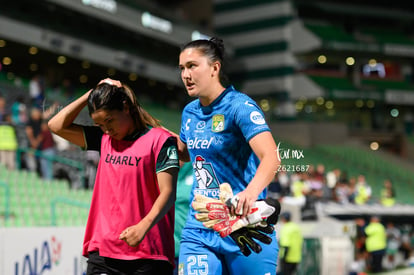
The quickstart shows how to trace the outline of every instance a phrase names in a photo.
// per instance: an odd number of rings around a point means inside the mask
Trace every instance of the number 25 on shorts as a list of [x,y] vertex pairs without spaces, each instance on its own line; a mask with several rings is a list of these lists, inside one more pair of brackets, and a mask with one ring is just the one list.
[[187,261],[186,269],[184,264],[180,263],[178,267],[178,275],[208,275],[209,273],[208,266],[207,255],[194,255],[188,257],[186,263]]

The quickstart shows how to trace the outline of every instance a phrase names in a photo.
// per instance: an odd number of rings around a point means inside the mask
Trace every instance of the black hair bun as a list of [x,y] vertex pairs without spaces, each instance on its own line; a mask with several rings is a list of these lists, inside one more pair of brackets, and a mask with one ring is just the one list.
[[223,59],[225,50],[224,47],[224,43],[222,39],[217,37],[211,37],[209,41],[215,45],[215,47],[217,50],[221,59]]

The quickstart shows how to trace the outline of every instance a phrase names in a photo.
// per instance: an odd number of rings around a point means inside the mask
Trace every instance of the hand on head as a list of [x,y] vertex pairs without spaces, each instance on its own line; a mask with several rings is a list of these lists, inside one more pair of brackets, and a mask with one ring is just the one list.
[[122,87],[122,85],[120,81],[111,79],[110,78],[106,78],[102,80],[97,84],[99,85],[103,83],[107,83],[107,84],[116,86],[117,87]]

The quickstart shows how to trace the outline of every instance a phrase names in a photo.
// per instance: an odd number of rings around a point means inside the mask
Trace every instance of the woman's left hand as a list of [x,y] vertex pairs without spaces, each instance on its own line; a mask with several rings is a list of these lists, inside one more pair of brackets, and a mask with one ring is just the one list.
[[129,246],[134,247],[138,246],[143,239],[145,235],[145,231],[141,230],[139,224],[125,228],[127,229],[123,230],[119,237],[119,239],[125,241]]

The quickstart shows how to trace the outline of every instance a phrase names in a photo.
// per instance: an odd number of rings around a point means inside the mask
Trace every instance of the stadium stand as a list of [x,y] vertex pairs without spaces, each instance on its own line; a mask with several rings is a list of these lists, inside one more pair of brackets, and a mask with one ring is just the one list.
[[328,42],[333,41],[350,42],[355,43],[357,42],[353,36],[347,32],[346,32],[342,26],[334,25],[330,23],[319,24],[307,22],[305,25],[306,27],[324,40]]
[[393,43],[397,44],[414,45],[414,41],[411,37],[404,34],[404,33],[397,30],[389,31],[391,30],[381,30],[377,28],[369,27],[363,27],[359,29],[359,32],[364,35],[370,36],[375,41],[381,43]]
[[357,89],[348,78],[344,77],[322,76],[324,75],[309,75],[309,78],[325,89],[331,89],[352,90],[357,90]]
[[[359,134],[360,141],[373,137],[400,147],[403,143],[388,137],[403,132],[403,116],[411,111],[414,100],[413,71],[412,3],[408,1],[396,1],[391,11],[385,1],[289,1],[237,1],[214,1],[215,11],[214,18],[216,31],[234,47],[235,67],[229,71],[236,84],[248,93],[257,93],[257,101],[269,117],[277,123],[280,117],[271,114],[280,101],[280,93],[295,106],[296,120],[338,123]],[[345,220],[381,213],[388,219],[412,225],[414,188],[413,150],[404,152],[408,157],[403,159],[399,153],[392,155],[384,150],[372,151],[354,144],[348,145],[337,139],[333,144],[324,141],[315,142],[310,134],[308,146],[300,146],[288,140],[281,141],[284,147],[303,151],[303,159],[288,158],[281,161],[285,165],[308,165],[313,167],[322,164],[327,172],[337,168],[353,177],[363,174],[372,188],[372,199],[365,205],[344,205],[329,201],[305,215],[327,216]],[[15,127],[19,142],[18,158],[19,169],[11,172],[0,165],[0,227],[13,227],[70,226],[85,227],[92,191],[86,187],[82,173],[86,160],[85,152],[77,148],[60,151],[54,160],[55,180],[45,182],[38,174],[26,171],[21,157],[29,147],[23,125]],[[48,32],[74,37],[83,43],[95,43],[112,49],[115,56],[119,52],[134,54],[176,68],[178,46],[137,33],[119,24],[95,17],[85,16],[81,12],[54,4],[61,1],[45,1],[40,4],[25,0],[9,3],[0,12],[0,16],[31,25]],[[163,125],[177,133],[180,128],[180,114],[186,94],[172,83],[153,84],[159,82],[138,74],[139,99],[144,108],[160,120]],[[6,96],[8,102],[14,102],[18,96],[28,94],[28,70],[31,58],[26,57],[14,60],[13,65],[20,64],[20,68],[0,64],[0,94]],[[299,274],[325,274],[320,270],[327,264],[323,260],[322,238],[308,236],[304,248],[305,256]],[[145,7],[133,0],[121,0],[117,2],[136,10],[147,10],[166,17],[176,24],[190,25],[170,9],[165,9],[151,1]],[[385,178],[392,179],[396,194],[396,205],[388,208],[379,205],[382,185]],[[371,58],[386,66],[386,78],[379,77],[374,69],[370,75],[362,75],[361,67],[369,65]],[[294,91],[290,77],[300,73],[316,87],[316,92],[308,93],[311,85],[303,85],[303,91]],[[106,65],[96,69],[98,64],[92,64],[93,69],[88,72],[88,86],[103,75],[111,75]],[[79,82],[80,67],[76,65],[65,71],[55,72]],[[30,43],[8,41],[7,35],[3,38],[13,46],[13,52],[26,52]],[[413,123],[410,131],[406,130],[405,139],[414,148]],[[126,61],[125,71],[114,76],[127,80],[130,70]],[[57,44],[54,49],[46,54],[54,62],[59,51]],[[342,231],[336,231],[323,222],[318,226],[327,228],[327,235]],[[398,109],[400,116],[390,118],[390,108]],[[356,58],[354,65],[343,63],[346,57]],[[304,34],[291,27],[299,25],[309,33]],[[47,99],[53,98],[55,90],[49,88]],[[80,121],[91,123],[86,112]],[[327,63],[319,63],[318,56],[326,57]],[[138,67],[138,72],[146,72],[145,64]],[[75,54],[67,57],[70,63],[77,58]],[[295,129],[295,135],[302,136],[301,129]],[[320,133],[329,139],[331,133]],[[83,86],[76,94],[85,92]],[[374,126],[376,118],[380,123]],[[42,63],[47,63],[42,55]],[[302,224],[304,230],[310,228]],[[39,47],[41,53],[46,49]]]
[[54,225],[61,226],[84,226],[86,222],[92,191],[87,189],[71,189],[68,181],[56,179],[52,181],[47,181],[42,179],[35,173],[22,170],[9,171],[2,164],[0,167],[0,180],[4,184],[0,185],[1,205],[1,226],[9,227],[20,226],[50,226]]
[[393,89],[396,90],[413,90],[414,88],[413,84],[405,81],[403,80],[393,80],[373,79],[361,79],[361,84],[365,87],[370,86],[375,88],[379,90]]
[[349,177],[364,174],[371,185],[376,198],[378,201],[383,180],[387,178],[392,179],[397,193],[397,202],[404,204],[412,204],[412,199],[414,196],[414,173],[411,166],[404,164],[398,164],[388,158],[388,155],[373,151],[367,150],[357,146],[345,145],[320,145],[310,148],[304,148],[287,142],[283,142],[284,146],[290,148],[296,148],[303,150],[304,158],[299,160],[290,158],[281,161],[282,163],[294,165],[309,164],[315,166],[318,164],[323,164],[328,172],[334,169],[340,169],[348,174]]

